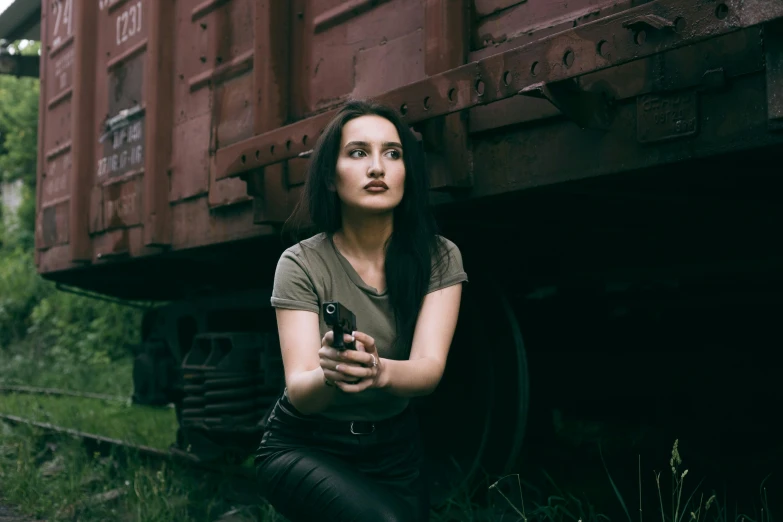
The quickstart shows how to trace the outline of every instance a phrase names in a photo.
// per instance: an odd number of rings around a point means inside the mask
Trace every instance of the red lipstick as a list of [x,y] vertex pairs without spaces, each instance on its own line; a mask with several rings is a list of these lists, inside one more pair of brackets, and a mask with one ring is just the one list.
[[388,190],[388,186],[384,182],[380,180],[373,180],[364,186],[364,189],[373,192],[378,192]]

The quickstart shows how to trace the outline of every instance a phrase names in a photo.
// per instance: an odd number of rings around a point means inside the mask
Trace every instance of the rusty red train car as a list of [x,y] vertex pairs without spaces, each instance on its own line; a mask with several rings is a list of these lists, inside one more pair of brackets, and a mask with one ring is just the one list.
[[[710,216],[722,215],[720,204],[746,182],[738,173],[781,147],[783,112],[783,3],[777,0],[207,0],[44,0],[41,12],[42,41],[36,260],[40,274],[61,284],[126,299],[166,300],[145,318],[136,377],[138,402],[165,402],[177,395],[183,442],[223,448],[219,433],[233,433],[197,394],[200,375],[221,350],[262,350],[270,390],[281,383],[275,381],[274,324],[268,300],[274,266],[281,252],[280,228],[292,211],[305,180],[307,156],[333,112],[349,97],[371,97],[397,108],[420,135],[432,176],[432,201],[445,233],[460,245],[471,278],[447,375],[437,393],[422,404],[432,438],[443,425],[460,432],[459,440],[441,442],[432,464],[449,477],[454,456],[464,478],[480,468],[503,472],[520,454],[528,413],[528,358],[522,334],[532,343],[569,327],[530,313],[530,302],[545,303],[551,289],[606,287],[619,275],[681,272],[737,258],[716,247],[697,260],[682,209],[711,208]],[[694,184],[723,195],[709,204],[687,199]],[[575,300],[569,307],[593,314],[596,300]],[[270,404],[262,401],[252,407],[260,415]]]

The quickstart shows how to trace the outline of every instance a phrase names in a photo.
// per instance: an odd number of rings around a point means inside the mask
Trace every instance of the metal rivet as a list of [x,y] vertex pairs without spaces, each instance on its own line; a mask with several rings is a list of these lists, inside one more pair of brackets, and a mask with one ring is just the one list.
[[539,62],[534,62],[531,67],[531,74],[535,77],[538,73],[540,69]]
[[718,19],[724,19],[728,16],[729,10],[728,5],[722,3],[718,5],[716,9],[715,14]]
[[477,80],[476,84],[475,85],[475,89],[479,96],[482,96],[484,93],[484,82],[481,80]]
[[255,154],[256,160],[259,160],[260,158],[260,150],[256,150]]
[[246,163],[246,156],[244,155],[242,155],[240,159],[241,159],[241,163],[244,164]]
[[640,30],[636,32],[634,36],[634,40],[637,45],[643,45],[646,40],[646,33],[644,30]]
[[563,60],[563,64],[564,63],[566,67],[571,67],[573,64],[575,60],[575,55],[573,51],[569,50],[564,54]]
[[403,115],[407,114],[407,104],[402,104],[400,108],[400,111],[402,115]]
[[503,75],[503,81],[506,86],[510,85],[512,81],[512,75],[510,71],[505,71]]
[[274,155],[275,153],[275,147],[273,144],[270,148],[270,153]]
[[456,89],[452,88],[448,90],[448,98],[451,103],[452,101],[453,103],[456,92]]
[[680,17],[675,20],[675,31],[679,33],[683,32],[687,25],[685,18]]
[[423,103],[424,109],[427,110],[430,108],[430,97],[428,96],[424,98]]
[[603,57],[606,57],[610,50],[610,45],[606,40],[602,40],[598,43],[597,50],[598,54]]
[[290,139],[286,141],[286,149],[289,150],[290,150],[291,144],[292,143]]
[[305,144],[307,144],[308,138],[307,134],[306,136],[305,134],[302,139],[302,143]]

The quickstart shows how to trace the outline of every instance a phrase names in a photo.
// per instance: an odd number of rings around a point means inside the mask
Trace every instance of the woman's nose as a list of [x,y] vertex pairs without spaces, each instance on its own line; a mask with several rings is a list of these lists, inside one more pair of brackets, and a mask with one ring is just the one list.
[[380,158],[373,158],[373,159],[368,171],[368,175],[374,178],[376,178],[384,175],[383,167]]

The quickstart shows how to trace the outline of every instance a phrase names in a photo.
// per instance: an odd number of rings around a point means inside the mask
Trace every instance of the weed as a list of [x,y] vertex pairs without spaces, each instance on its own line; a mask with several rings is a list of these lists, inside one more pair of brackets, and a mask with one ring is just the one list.
[[[86,522],[113,520],[125,522],[212,522],[229,513],[235,521],[242,512],[248,521],[263,522],[284,522],[260,498],[254,497],[253,485],[216,477],[171,464],[149,465],[136,456],[112,454],[108,456],[88,455],[78,441],[67,438],[44,437],[39,430],[26,427],[14,429],[2,424],[3,432],[0,447],[0,482],[5,500],[14,504],[24,513],[51,521],[78,520]],[[239,498],[251,507],[238,508],[230,502]]]
[[[669,465],[671,476],[671,490],[668,495],[664,494],[660,471],[654,471],[658,506],[662,522],[755,522],[772,522],[766,485],[767,477],[761,482],[760,491],[761,507],[756,517],[737,512],[730,514],[725,502],[721,505],[715,492],[706,495],[699,491],[701,481],[688,495],[685,489],[685,479],[689,473],[689,469],[680,469],[683,461],[679,451],[679,440],[675,440],[672,450]],[[555,494],[545,497],[543,501],[533,502],[533,508],[526,511],[524,502],[525,494],[519,475],[509,475],[493,483],[488,489],[498,492],[511,509],[515,512],[519,521],[528,522],[535,520],[551,522],[588,522],[609,521],[608,517],[597,512],[593,505],[571,494],[562,492],[549,475],[543,471]],[[610,487],[629,522],[634,522],[618,485],[613,479],[599,449]],[[518,505],[512,501],[509,495],[500,489],[500,483],[510,477],[515,477],[520,500]],[[643,522],[642,484],[641,477],[641,456],[638,460],[639,478],[638,488],[639,494],[639,522]],[[668,510],[664,504],[669,504]]]

